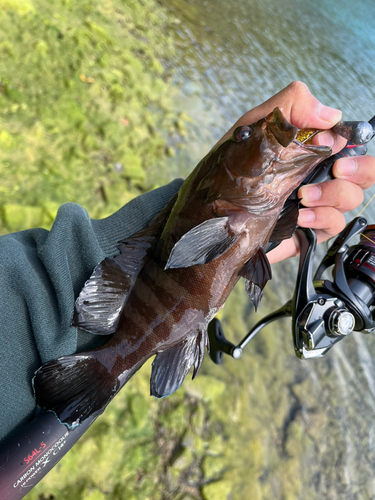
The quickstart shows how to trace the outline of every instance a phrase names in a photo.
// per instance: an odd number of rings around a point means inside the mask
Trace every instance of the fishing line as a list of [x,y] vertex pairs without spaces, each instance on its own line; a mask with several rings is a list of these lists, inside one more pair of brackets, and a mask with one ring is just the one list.
[[[356,217],[359,217],[369,205],[373,200],[375,197],[375,193],[370,200],[367,203],[361,210]],[[330,241],[335,238],[337,237],[335,236],[333,236],[326,241],[326,248],[328,249],[330,245]],[[375,246],[375,241],[372,240],[362,233],[359,233],[361,236],[367,239],[373,243]]]
[[364,210],[365,210],[375,197],[375,194],[374,194],[367,204],[364,206],[357,216],[358,218],[361,215]]
[[372,243],[375,244],[375,242],[362,233],[360,233],[360,235],[368,240]]
[[[375,194],[374,194],[367,204],[364,206],[357,216],[358,217],[359,217],[372,201],[375,197]],[[361,236],[367,239],[374,244],[375,244],[375,242],[362,233],[360,233]]]

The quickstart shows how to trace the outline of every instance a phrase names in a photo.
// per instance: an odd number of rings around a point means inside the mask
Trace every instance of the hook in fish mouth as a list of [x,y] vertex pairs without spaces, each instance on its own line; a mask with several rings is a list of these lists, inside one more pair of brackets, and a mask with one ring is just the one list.
[[325,156],[329,156],[333,153],[329,146],[321,145],[315,145],[311,144],[311,141],[314,136],[323,131],[322,129],[300,129],[294,138],[293,143],[301,147],[306,151],[320,155]]
[[[294,141],[301,145],[309,144],[312,138],[317,134],[326,130],[323,129],[299,129],[287,121],[280,108],[276,107],[265,119],[271,132],[279,143],[285,148]],[[375,128],[371,123],[362,121],[340,121],[330,129],[328,129],[356,145],[362,145],[369,141],[375,134]]]
[[[362,145],[368,142],[375,134],[375,129],[369,122],[361,121],[340,121],[330,129],[333,132],[344,138],[355,145]],[[296,140],[301,144],[308,143],[317,133],[325,131],[321,129],[300,129],[294,140]]]
[[331,147],[324,145],[315,145],[310,143],[312,136],[322,131],[314,129],[311,134],[309,130],[307,134],[305,129],[301,129],[296,135],[296,136],[292,141],[289,147],[283,149],[279,154],[278,162],[287,164],[292,161],[294,162],[296,166],[300,165],[306,159],[314,156],[317,158],[323,159],[332,155],[332,151]]
[[300,144],[302,145],[304,144],[308,144],[315,135],[316,135],[323,130],[317,129],[300,129],[297,134],[294,140]]
[[267,125],[272,134],[277,141],[284,149],[281,151],[279,160],[287,162],[293,159],[301,161],[305,158],[314,155],[322,158],[330,156],[332,153],[331,147],[324,145],[315,145],[311,144],[312,137],[324,130],[318,129],[299,129],[288,122],[279,107],[275,109],[266,118]]
[[283,114],[280,108],[276,107],[265,119],[267,123],[268,128],[271,132],[279,144],[285,148],[292,144],[296,144],[302,147],[308,152],[325,156],[328,152],[331,154],[330,149],[325,146],[321,146],[311,145],[311,139],[318,133],[323,131],[320,129],[299,129],[290,123]]

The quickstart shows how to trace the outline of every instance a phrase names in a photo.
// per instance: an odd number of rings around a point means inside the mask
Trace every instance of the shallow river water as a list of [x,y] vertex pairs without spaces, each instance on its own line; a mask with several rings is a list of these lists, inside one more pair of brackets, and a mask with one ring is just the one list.
[[[302,80],[323,103],[343,109],[344,119],[362,120],[371,118],[375,113],[375,3],[371,0],[351,0],[305,2],[297,0],[163,0],[176,20],[176,45],[178,53],[175,83],[178,88],[180,109],[192,117],[189,146],[173,159],[174,175],[185,175],[240,115],[274,94],[293,80]],[[234,390],[247,392],[243,421],[237,422],[233,432],[242,437],[244,447],[237,450],[237,474],[228,490],[228,498],[297,499],[313,498],[346,499],[375,499],[375,338],[357,332],[338,344],[321,360],[300,361],[294,356],[289,321],[283,320],[266,329],[248,347],[248,353],[239,361],[227,360],[224,367],[208,367],[211,374],[227,381],[239,374],[248,382]],[[224,311],[224,323],[237,339],[245,333],[245,329],[266,313],[277,308],[292,296],[298,260],[291,261],[274,266],[272,282],[268,285],[263,302],[256,317],[246,305],[238,309],[233,298],[230,314]],[[256,483],[246,484],[247,467],[255,454],[259,471]],[[370,222],[375,222],[375,202],[363,213]],[[367,201],[375,190],[371,189],[364,195]],[[375,143],[369,146],[369,153],[375,154]],[[347,215],[347,221],[355,215],[358,211]],[[253,445],[257,438],[260,450]],[[243,393],[237,396],[243,401]]]

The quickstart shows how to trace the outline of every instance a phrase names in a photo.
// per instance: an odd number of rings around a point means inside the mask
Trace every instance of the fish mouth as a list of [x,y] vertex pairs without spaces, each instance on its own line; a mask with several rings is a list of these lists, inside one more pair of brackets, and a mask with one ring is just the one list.
[[294,139],[291,144],[280,152],[276,160],[280,165],[284,165],[280,171],[294,169],[304,165],[304,164],[312,162],[316,163],[332,155],[332,150],[329,146],[319,145],[305,144],[296,139]]
[[329,156],[333,153],[331,147],[323,145],[319,145],[305,144],[300,142],[296,139],[292,142],[302,151],[304,151],[310,155],[313,154],[319,156],[326,157],[324,156]]
[[296,138],[299,132],[298,128],[297,128],[290,124],[283,114],[279,107],[277,107],[265,118],[268,128],[279,144],[285,148],[289,146]]
[[318,155],[322,155],[323,156],[332,154],[332,150],[329,146],[319,145],[314,145],[310,143],[313,137],[323,131],[320,129],[300,129],[297,134],[293,141],[295,143],[300,146],[306,150],[314,153]]
[[300,129],[290,124],[283,114],[280,108],[276,107],[266,118],[268,128],[279,144],[287,150],[289,149],[293,150],[297,157],[300,153],[304,157],[314,155],[323,157],[332,155],[331,147],[323,146],[312,145],[311,141],[314,136],[322,130],[318,129]]

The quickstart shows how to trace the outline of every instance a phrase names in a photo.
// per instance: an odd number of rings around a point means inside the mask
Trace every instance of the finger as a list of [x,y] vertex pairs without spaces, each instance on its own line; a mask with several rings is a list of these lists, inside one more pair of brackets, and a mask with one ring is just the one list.
[[[346,224],[344,216],[339,212],[332,208],[329,214],[327,212],[327,208],[321,209],[320,213],[315,213],[315,221],[304,222],[299,217],[298,224],[302,227],[315,227],[315,232],[317,236],[317,244],[321,243],[335,236],[342,231]],[[284,260],[288,258],[298,256],[300,252],[300,247],[299,240],[295,234],[287,240],[282,241],[280,245],[266,254],[270,264],[273,264]],[[300,209],[300,214],[304,211],[309,209]],[[316,208],[314,211],[319,212]]]
[[344,215],[338,210],[332,207],[317,207],[313,209],[305,208],[300,210],[298,220],[298,225],[302,227],[309,227],[314,229],[317,235],[318,243],[326,240],[336,235],[343,230],[346,224]]
[[259,120],[271,112],[277,106],[281,108],[286,118],[295,126],[299,128],[305,128],[309,127],[326,129],[330,128],[340,120],[342,116],[342,111],[324,105],[317,99],[313,96],[305,83],[298,81],[294,81],[285,88],[262,104],[252,110]]
[[299,253],[299,244],[297,238],[292,237],[287,240],[282,241],[279,246],[272,250],[267,253],[267,257],[271,265],[277,262],[283,261],[288,258],[297,256]]
[[357,208],[363,201],[363,191],[361,187],[349,181],[341,179],[336,179],[317,184],[312,184],[301,187],[298,191],[298,197],[301,198],[301,202],[304,207],[312,208],[317,207],[333,207],[341,212],[345,212]]
[[265,102],[244,114],[235,124],[222,139],[223,140],[230,136],[234,129],[239,126],[251,124],[265,117],[276,107],[280,107],[287,120],[295,126],[299,128],[314,128],[329,129],[341,119],[342,112],[336,109],[325,106],[311,94],[306,84],[299,81],[295,81]]
[[331,147],[332,151],[332,154],[335,154],[345,147],[347,140],[337,134],[336,134],[329,130],[322,132],[313,137],[311,143],[315,145],[322,145]]
[[307,86],[301,82],[293,82],[298,84],[296,87],[295,97],[291,107],[289,121],[295,126],[299,128],[307,128],[309,127],[321,129],[329,129],[341,119],[342,115],[341,111],[324,105],[312,95]]
[[369,189],[375,182],[375,158],[367,155],[365,156],[360,156],[347,158],[343,158],[335,162],[332,172],[336,178],[346,180],[356,184],[363,189]]
[[[299,214],[298,223],[299,227],[309,227],[314,229],[317,236],[317,243],[320,243],[335,236],[342,231],[346,224],[343,214],[337,210],[331,207],[325,208],[320,207],[312,209],[306,208],[300,210]],[[288,258],[297,256],[300,252],[299,241],[295,234],[294,234],[292,238],[282,241],[278,247],[267,253],[267,258],[271,264],[284,260]]]

